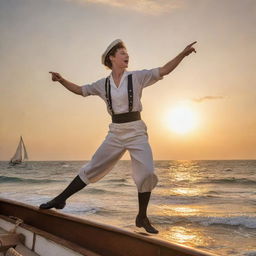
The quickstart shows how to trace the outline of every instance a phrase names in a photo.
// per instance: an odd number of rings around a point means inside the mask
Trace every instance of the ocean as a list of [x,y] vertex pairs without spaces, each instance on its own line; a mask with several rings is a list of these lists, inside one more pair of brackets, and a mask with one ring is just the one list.
[[[169,161],[155,161],[155,169],[159,179],[157,187],[153,190],[148,210],[148,215],[152,223],[160,232],[156,237],[177,243],[189,246],[224,256],[231,255],[256,256],[256,160],[178,160]],[[123,160],[118,162],[112,171],[97,183],[91,184],[70,198],[62,212],[93,221],[117,226],[132,231],[140,231],[133,225],[138,210],[137,191],[131,176],[131,162]],[[0,166],[0,197],[14,200],[37,206],[51,199],[63,190],[76,175],[85,161],[32,161],[26,162],[25,166],[8,167],[8,162],[1,161]]]

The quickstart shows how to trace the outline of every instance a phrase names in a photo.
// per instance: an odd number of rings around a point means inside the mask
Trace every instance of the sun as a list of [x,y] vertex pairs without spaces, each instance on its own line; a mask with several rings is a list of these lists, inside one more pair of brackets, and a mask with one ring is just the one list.
[[197,127],[198,123],[198,119],[196,114],[191,107],[179,105],[170,110],[167,115],[167,124],[170,129],[174,132],[180,134],[184,134],[188,133],[192,131]]

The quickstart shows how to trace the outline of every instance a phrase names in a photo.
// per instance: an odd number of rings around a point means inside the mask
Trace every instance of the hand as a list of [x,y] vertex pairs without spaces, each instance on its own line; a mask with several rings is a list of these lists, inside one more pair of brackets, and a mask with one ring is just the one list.
[[48,72],[52,74],[52,81],[56,81],[60,82],[63,78],[59,73],[53,72]]
[[196,43],[198,42],[196,41],[190,44],[184,49],[182,53],[185,55],[183,56],[187,56],[193,52],[197,53],[196,52],[196,50],[191,46]]

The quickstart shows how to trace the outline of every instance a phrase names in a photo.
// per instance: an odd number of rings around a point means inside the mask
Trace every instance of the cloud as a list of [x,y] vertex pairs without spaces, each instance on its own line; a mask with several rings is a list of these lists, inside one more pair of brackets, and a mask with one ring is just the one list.
[[192,101],[200,103],[207,100],[223,99],[225,98],[222,96],[206,96],[204,97],[198,98],[196,99],[192,99]]
[[99,4],[107,6],[109,6],[122,9],[126,9],[146,14],[153,15],[158,15],[171,12],[173,10],[184,7],[184,0],[67,0],[65,1],[76,2],[82,4],[90,3],[91,4]]

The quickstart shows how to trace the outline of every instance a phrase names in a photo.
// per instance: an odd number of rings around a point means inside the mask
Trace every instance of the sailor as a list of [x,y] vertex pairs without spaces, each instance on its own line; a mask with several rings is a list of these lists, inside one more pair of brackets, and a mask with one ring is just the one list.
[[136,227],[143,227],[148,233],[158,233],[158,230],[153,227],[147,216],[147,209],[151,194],[157,183],[158,179],[154,171],[153,158],[151,148],[148,141],[147,127],[145,123],[141,118],[142,105],[141,103],[142,89],[155,83],[171,72],[181,61],[186,56],[196,50],[192,46],[195,42],[187,46],[180,54],[163,66],[157,68],[134,71],[127,71],[129,60],[129,56],[125,44],[120,38],[112,42],[104,52],[101,59],[102,63],[112,71],[108,77],[99,80],[91,84],[87,84],[79,86],[64,79],[59,73],[51,72],[53,81],[57,81],[73,93],[86,97],[92,95],[96,95],[100,97],[105,101],[108,113],[111,115],[112,121],[109,126],[108,134],[89,162],[82,166],[78,174],[65,190],[59,195],[50,201],[40,205],[40,209],[48,209],[52,208],[61,209],[65,207],[67,198],[80,190],[90,183],[95,183],[106,175],[122,157],[124,153],[128,150],[131,158],[132,168],[132,177],[136,185],[138,192],[139,211],[135,221]]

